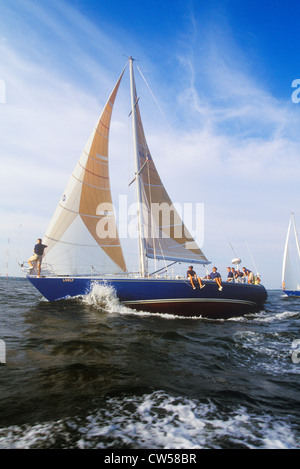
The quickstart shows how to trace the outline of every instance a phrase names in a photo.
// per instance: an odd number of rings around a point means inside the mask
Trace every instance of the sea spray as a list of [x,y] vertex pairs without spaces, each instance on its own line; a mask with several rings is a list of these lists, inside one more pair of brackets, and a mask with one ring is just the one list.
[[[114,313],[125,315],[134,315],[136,314],[140,317],[145,316],[149,316],[162,317],[165,319],[175,319],[175,316],[171,314],[155,313],[148,312],[140,310],[138,311],[132,308],[130,308],[121,303],[116,293],[115,289],[111,285],[103,283],[99,283],[95,281],[93,285],[92,291],[88,294],[80,298],[84,303],[90,306],[93,306],[111,314]],[[190,318],[183,317],[183,319],[193,319],[192,317]]]
[[119,310],[123,308],[116,294],[115,290],[112,286],[102,283],[94,282],[92,290],[89,294],[82,297],[82,301],[88,305],[97,307],[109,313],[121,311]]

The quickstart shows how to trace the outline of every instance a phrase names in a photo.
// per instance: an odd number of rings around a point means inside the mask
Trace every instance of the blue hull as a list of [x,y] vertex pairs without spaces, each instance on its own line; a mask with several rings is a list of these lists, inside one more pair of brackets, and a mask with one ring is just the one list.
[[287,296],[292,297],[300,297],[300,292],[299,290],[293,291],[283,290],[283,291]]
[[263,285],[258,285],[223,283],[223,290],[219,291],[216,283],[212,281],[205,281],[205,288],[193,290],[190,283],[183,280],[127,278],[123,279],[96,279],[80,277],[43,277],[39,278],[33,277],[27,277],[34,286],[47,300],[51,301],[85,295],[91,292],[95,284],[105,285],[113,287],[120,302],[133,309],[143,311],[193,317],[198,316],[213,318],[227,318],[261,310],[267,298],[267,293]]

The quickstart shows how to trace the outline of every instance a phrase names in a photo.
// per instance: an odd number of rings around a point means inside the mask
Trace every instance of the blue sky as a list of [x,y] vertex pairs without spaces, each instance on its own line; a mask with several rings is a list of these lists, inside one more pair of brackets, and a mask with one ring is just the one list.
[[[205,203],[205,228],[203,252],[224,273],[235,252],[249,268],[260,272],[267,288],[280,288],[283,251],[290,212],[294,211],[300,227],[300,104],[292,102],[292,81],[300,78],[299,29],[300,6],[297,2],[267,1],[258,3],[248,0],[208,1],[77,1],[11,0],[0,2],[0,132],[1,138],[0,161],[0,273],[17,274],[16,260],[27,260],[37,237],[43,236],[61,194],[93,126],[129,55],[134,56],[164,113],[167,123],[151,103],[151,96],[141,100],[141,110],[149,146],[163,181],[172,199],[177,202]],[[112,152],[126,154],[123,171],[118,170],[117,187],[131,180],[130,170],[126,169],[128,151],[118,142],[123,135],[127,146],[128,122],[122,123],[122,114],[128,115],[129,101],[126,79],[120,90],[120,100],[115,110],[116,122],[112,130],[118,141],[112,148]],[[143,94],[147,89],[142,80],[136,83]]]

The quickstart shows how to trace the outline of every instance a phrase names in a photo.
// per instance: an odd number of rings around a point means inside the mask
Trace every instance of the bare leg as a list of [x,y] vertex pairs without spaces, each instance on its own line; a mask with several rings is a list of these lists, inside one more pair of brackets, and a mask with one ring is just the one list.
[[33,270],[35,266],[36,263],[34,262],[36,261],[32,261],[29,259],[28,258],[29,270]]
[[191,275],[189,275],[190,281],[193,288],[194,289],[196,289],[195,285],[194,287],[193,279]]
[[216,282],[218,286],[220,291],[223,289],[221,282],[221,278],[220,277],[216,277],[218,278],[214,279]]
[[200,288],[202,288],[206,285],[203,285],[200,277],[198,277],[198,280]]

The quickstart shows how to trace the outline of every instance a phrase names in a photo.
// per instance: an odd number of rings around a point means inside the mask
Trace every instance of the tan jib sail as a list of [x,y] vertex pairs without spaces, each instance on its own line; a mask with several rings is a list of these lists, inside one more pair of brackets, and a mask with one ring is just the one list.
[[82,153],[64,192],[44,237],[43,242],[47,246],[44,264],[48,265],[48,270],[57,275],[84,275],[122,272],[126,271],[126,267],[117,230],[109,181],[108,153],[109,131],[112,111],[118,89],[125,69],[124,69],[114,89],[111,94],[99,119]]
[[137,131],[137,147],[139,163],[139,175],[141,183],[142,202],[143,220],[144,218],[143,236],[145,247],[147,257],[152,258],[194,263],[206,264],[210,263],[205,256],[186,227],[171,200],[160,178],[149,150],[144,133],[139,107],[135,86],[134,87],[135,98],[134,98],[136,115]]

